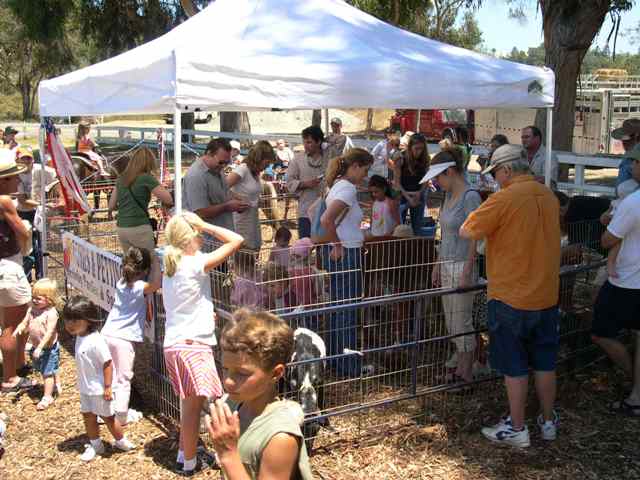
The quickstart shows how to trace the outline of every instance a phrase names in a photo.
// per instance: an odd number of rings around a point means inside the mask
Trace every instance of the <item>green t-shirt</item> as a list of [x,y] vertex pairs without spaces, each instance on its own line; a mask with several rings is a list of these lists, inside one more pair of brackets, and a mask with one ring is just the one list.
[[[304,417],[301,407],[296,402],[286,400],[275,402],[269,405],[262,414],[252,420],[250,424],[241,424],[241,435],[238,442],[238,448],[241,459],[251,479],[257,479],[260,471],[260,463],[263,451],[274,436],[279,433],[286,433],[297,438],[300,446],[298,462],[298,470],[293,477],[297,480],[313,480],[310,464],[300,424]],[[229,401],[230,407],[234,410],[238,406]]]
[[[118,211],[117,226],[125,228],[136,227],[149,224],[147,210],[151,197],[151,191],[159,185],[158,180],[153,176],[149,174],[144,174],[137,177],[133,183],[127,189],[119,178],[117,182],[118,195],[117,202]],[[137,203],[131,196],[133,193]],[[145,207],[145,211],[140,207]]]

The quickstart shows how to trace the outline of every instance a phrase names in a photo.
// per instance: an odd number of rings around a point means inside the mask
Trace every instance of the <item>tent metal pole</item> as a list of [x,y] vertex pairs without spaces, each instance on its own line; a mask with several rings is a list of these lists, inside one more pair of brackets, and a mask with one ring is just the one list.
[[40,246],[41,253],[40,258],[43,276],[47,278],[48,270],[48,263],[45,256],[47,253],[47,219],[46,196],[46,178],[45,171],[46,165],[45,140],[46,131],[43,127],[44,121],[44,117],[40,116],[39,139],[39,154],[41,166],[40,178],[41,214],[42,218]]
[[182,134],[181,123],[181,109],[176,105],[174,112],[174,158],[175,169],[174,178],[175,204],[175,213],[179,215],[182,211],[182,158],[181,153],[182,143],[181,138]]
[[420,133],[421,119],[421,109],[419,109],[417,110],[416,123],[416,132],[414,133]]
[[323,111],[324,111],[324,131],[325,135],[328,135],[329,131],[329,111],[326,107]]
[[551,187],[551,173],[552,165],[551,167],[552,144],[552,137],[553,107],[548,107],[546,110],[546,141],[547,139],[546,148],[545,177],[545,184],[547,187]]

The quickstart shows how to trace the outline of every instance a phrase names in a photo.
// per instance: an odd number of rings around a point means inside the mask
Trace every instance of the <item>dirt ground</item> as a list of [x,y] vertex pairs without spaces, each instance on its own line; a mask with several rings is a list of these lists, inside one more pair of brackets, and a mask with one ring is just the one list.
[[[637,440],[640,433],[640,419],[623,417],[609,412],[607,404],[621,395],[621,378],[613,371],[602,366],[582,373],[562,386],[559,397],[559,411],[562,422],[558,441],[544,445],[532,424],[532,447],[523,451],[494,446],[483,439],[478,431],[479,425],[491,423],[501,411],[501,402],[469,398],[452,407],[441,421],[424,426],[405,421],[395,428],[371,429],[369,433],[348,439],[337,438],[333,443],[326,443],[313,454],[311,461],[316,478],[341,480],[370,479],[437,479],[458,480],[511,479],[640,479],[640,464]],[[35,407],[41,393],[38,388],[15,397],[0,396],[0,411],[9,417],[5,456],[0,461],[0,477],[4,480],[44,479],[138,479],[153,480],[179,478],[171,472],[176,447],[176,430],[146,412],[142,421],[128,428],[128,437],[139,446],[134,452],[122,453],[108,449],[105,456],[85,465],[77,458],[87,441],[79,412],[79,399],[74,387],[75,373],[72,357],[64,350],[60,361],[65,391],[46,412],[36,412]],[[387,422],[403,415],[401,407],[380,413]],[[196,478],[221,478],[218,471],[208,470]],[[108,442],[112,441],[105,428],[101,436]]]

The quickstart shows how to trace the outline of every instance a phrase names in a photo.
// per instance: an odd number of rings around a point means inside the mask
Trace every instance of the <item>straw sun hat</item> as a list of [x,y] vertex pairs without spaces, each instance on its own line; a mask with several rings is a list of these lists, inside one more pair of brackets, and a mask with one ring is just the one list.
[[26,166],[22,165],[18,165],[16,161],[16,152],[11,150],[5,149],[0,149],[0,178],[4,178],[16,175],[22,173],[26,170]]

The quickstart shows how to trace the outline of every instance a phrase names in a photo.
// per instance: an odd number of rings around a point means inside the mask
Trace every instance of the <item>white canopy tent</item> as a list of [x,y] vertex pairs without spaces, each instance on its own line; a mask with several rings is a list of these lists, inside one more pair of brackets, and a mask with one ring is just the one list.
[[181,147],[180,114],[196,110],[245,111],[276,108],[287,109],[354,108],[547,108],[547,146],[550,159],[551,110],[554,100],[554,74],[551,70],[509,62],[427,39],[387,24],[339,0],[217,0],[201,12],[162,37],[108,60],[41,83],[38,91],[41,116],[174,113],[177,210],[181,205]]

